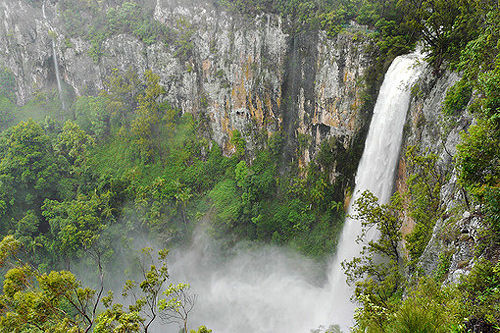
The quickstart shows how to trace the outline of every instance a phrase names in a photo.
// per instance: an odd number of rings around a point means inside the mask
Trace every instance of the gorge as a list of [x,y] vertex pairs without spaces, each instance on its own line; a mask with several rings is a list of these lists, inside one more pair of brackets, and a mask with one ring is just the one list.
[[[49,294],[44,277],[69,270],[96,290],[78,311],[83,315],[63,320],[59,311],[32,321],[0,319],[0,332],[24,328],[52,329],[51,322],[104,333],[117,331],[121,320],[130,320],[131,331],[177,331],[177,325],[164,325],[161,315],[169,296],[162,293],[170,283],[188,282],[198,298],[193,311],[175,323],[194,329],[203,325],[216,332],[349,332],[404,332],[408,310],[424,325],[442,323],[430,331],[489,332],[500,319],[487,314],[498,308],[496,287],[498,204],[498,145],[496,87],[495,7],[484,4],[464,8],[454,2],[445,10],[434,0],[437,18],[406,4],[349,1],[349,6],[335,2],[195,1],[159,0],[155,1],[5,0],[0,5],[0,143],[0,232],[6,243],[10,234],[23,245],[8,247],[15,255],[8,268],[33,267],[27,274],[36,282],[26,287],[4,268],[5,286],[14,285],[19,289],[4,289],[5,311],[24,319],[14,299],[39,288]],[[167,274],[150,250],[135,254],[143,247],[170,248]],[[363,231],[351,214],[370,222],[370,244],[365,251],[356,241]],[[352,205],[367,188],[379,199],[367,202],[357,214]],[[435,19],[449,33],[451,46],[441,50],[441,30],[430,31]],[[101,292],[111,288],[117,296],[123,284],[132,291],[108,300]],[[351,286],[346,285],[341,262],[353,262],[350,269]],[[420,312],[419,292],[429,298],[429,311]],[[409,54],[419,38],[427,55]],[[481,274],[493,275],[487,287],[478,285]],[[448,25],[448,19],[467,21],[469,26]],[[163,276],[153,288],[146,288],[152,276]],[[383,231],[384,221],[394,222],[393,229]],[[126,279],[140,280],[134,288]],[[71,300],[78,295],[58,293]],[[136,309],[114,303],[135,304]]]
[[[341,261],[350,261],[361,252],[364,243],[356,244],[356,240],[361,232],[361,222],[350,218],[345,223],[334,260],[329,266],[328,279],[322,284],[315,275],[319,274],[313,264],[276,248],[265,248],[254,251],[241,250],[228,262],[216,264],[217,260],[212,257],[213,249],[207,248],[206,240],[202,236],[195,243],[200,243],[187,254],[179,254],[180,258],[173,263],[173,272],[182,279],[189,280],[199,296],[199,311],[194,311],[192,319],[219,332],[308,332],[320,327],[327,328],[338,324],[345,333],[354,324],[353,319],[355,305],[350,299],[354,290],[345,284],[346,278],[341,267]],[[376,104],[367,139],[366,147],[357,172],[355,193],[370,190],[384,203],[388,203],[393,190],[395,171],[403,134],[403,129],[410,100],[410,88],[419,78],[423,70],[423,56],[413,54],[396,58],[386,73]],[[348,215],[355,215],[351,205]]]

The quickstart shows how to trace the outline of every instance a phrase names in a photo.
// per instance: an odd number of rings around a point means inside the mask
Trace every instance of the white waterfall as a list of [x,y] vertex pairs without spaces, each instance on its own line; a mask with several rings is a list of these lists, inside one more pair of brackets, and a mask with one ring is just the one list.
[[52,45],[53,55],[55,70],[56,78],[58,89],[60,99],[63,111],[64,110],[66,110],[65,104],[62,92],[61,80],[60,79],[59,69],[55,42],[55,37],[52,37]]
[[[421,64],[422,56],[415,54],[396,57],[386,74],[377,99],[363,154],[357,171],[355,188],[348,212],[349,215],[353,215],[353,204],[363,191],[369,190],[379,198],[379,203],[388,203],[393,190],[395,170],[399,156],[404,124],[411,94],[410,89],[412,85],[418,78],[424,66]],[[335,317],[335,322],[342,323],[344,327],[351,325],[355,306],[349,299],[352,294],[352,290],[346,283],[341,264],[345,260],[349,261],[361,252],[363,245],[355,242],[361,231],[361,223],[347,217],[338,246],[330,277],[330,282],[334,297]]]
[[[58,62],[56,48],[55,40],[56,36],[51,36],[52,42],[52,49],[54,65],[58,90],[59,95],[63,111],[64,110],[66,110],[65,102],[64,101],[62,91],[62,87],[60,77]],[[44,19],[47,23],[52,31],[52,27],[50,23],[47,19],[46,13],[45,10],[45,1],[43,1],[42,4],[42,14]]]

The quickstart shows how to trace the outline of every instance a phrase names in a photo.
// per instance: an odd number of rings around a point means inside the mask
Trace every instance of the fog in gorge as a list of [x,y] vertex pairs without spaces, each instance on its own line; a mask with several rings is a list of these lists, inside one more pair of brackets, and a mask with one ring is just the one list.
[[[332,304],[333,290],[328,281],[327,266],[306,258],[290,250],[267,245],[250,247],[244,243],[239,244],[232,250],[232,254],[223,259],[222,250],[217,243],[201,232],[197,235],[192,247],[187,250],[173,250],[169,256],[169,268],[172,278],[175,283],[184,281],[190,283],[193,292],[199,296],[189,321],[190,328],[205,325],[214,332],[228,333],[233,332],[247,333],[258,332],[308,332],[321,326],[326,328],[341,319],[336,315],[338,309],[334,309]],[[161,326],[161,332],[179,332],[175,324]]]

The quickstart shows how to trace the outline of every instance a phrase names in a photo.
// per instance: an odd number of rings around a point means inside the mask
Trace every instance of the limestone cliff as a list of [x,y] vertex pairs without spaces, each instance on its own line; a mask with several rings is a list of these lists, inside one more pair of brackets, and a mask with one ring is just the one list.
[[[439,268],[447,277],[447,281],[457,282],[460,275],[468,271],[473,263],[475,242],[479,240],[481,225],[479,218],[474,214],[474,207],[470,207],[465,192],[457,182],[457,171],[454,167],[453,157],[456,152],[456,147],[460,140],[460,132],[466,130],[472,121],[472,117],[466,113],[456,117],[447,117],[442,114],[442,108],[446,95],[447,90],[457,82],[460,76],[456,73],[446,72],[437,78],[429,67],[420,80],[413,88],[413,96],[405,128],[405,140],[403,144],[403,153],[411,145],[416,146],[420,154],[424,155],[433,153],[437,155],[436,171],[443,177],[439,196],[442,215],[436,222],[430,239],[418,263],[419,267],[423,269],[426,274],[434,274]],[[402,155],[400,162],[397,184],[400,189],[411,172],[407,166],[407,159]],[[412,232],[414,225],[411,218],[405,217],[405,233]]]
[[[103,88],[106,77],[114,70],[126,71],[129,67],[142,74],[147,68],[160,75],[162,84],[167,88],[166,100],[184,112],[204,114],[209,121],[210,135],[230,155],[232,150],[230,139],[233,130],[239,130],[247,142],[247,148],[251,151],[259,147],[258,136],[262,132],[273,133],[281,130],[286,138],[287,159],[299,158],[299,163],[306,164],[317,154],[321,142],[333,137],[347,150],[360,138],[367,117],[361,113],[363,85],[363,74],[369,63],[369,56],[365,51],[369,39],[345,32],[332,40],[324,32],[310,31],[291,34],[286,21],[275,15],[261,15],[249,18],[216,7],[210,2],[159,0],[152,4],[155,20],[169,27],[177,39],[169,42],[156,40],[152,43],[145,43],[131,34],[115,34],[105,39],[99,54],[95,54],[90,40],[69,33],[61,15],[61,4],[56,0],[32,2],[20,0],[6,0],[0,3],[0,46],[0,64],[11,69],[16,79],[18,104],[23,104],[37,92],[56,89],[55,53],[65,96],[77,96],[96,93]],[[299,152],[299,139],[305,139],[307,146]],[[85,13],[80,13],[83,20],[88,19]],[[332,179],[337,174],[332,169]]]

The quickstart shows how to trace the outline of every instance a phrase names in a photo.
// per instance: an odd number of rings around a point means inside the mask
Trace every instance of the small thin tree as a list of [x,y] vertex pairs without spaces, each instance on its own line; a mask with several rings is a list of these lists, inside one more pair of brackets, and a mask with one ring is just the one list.
[[162,293],[167,297],[159,301],[160,317],[164,323],[178,323],[181,328],[183,328],[183,332],[187,333],[187,323],[189,314],[193,309],[197,299],[197,295],[191,293],[189,284],[181,283],[176,285],[170,284],[166,291]]

